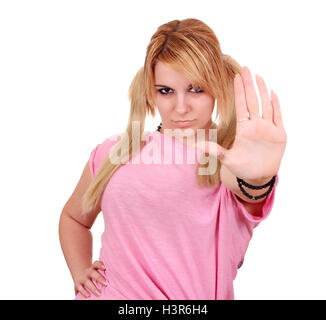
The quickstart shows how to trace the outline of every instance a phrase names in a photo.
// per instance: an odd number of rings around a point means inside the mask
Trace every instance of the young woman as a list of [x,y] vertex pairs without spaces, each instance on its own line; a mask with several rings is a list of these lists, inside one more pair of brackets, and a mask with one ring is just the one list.
[[[262,103],[262,117],[259,112],[259,106],[250,71],[247,67],[242,67],[231,57],[222,53],[219,43],[213,31],[198,19],[172,20],[159,27],[152,37],[148,46],[144,65],[135,76],[128,91],[131,105],[126,131],[107,138],[93,149],[76,188],[62,210],[59,225],[59,234],[62,249],[74,282],[75,299],[166,299],[173,300],[234,299],[233,281],[242,263],[255,227],[269,215],[273,205],[279,170],[287,140],[277,96],[272,91],[270,99],[263,78],[255,76]],[[105,223],[99,260],[93,263],[91,227],[101,210]],[[155,116],[156,107],[163,121],[154,132],[144,132],[146,113]],[[216,122],[212,120],[216,101]],[[196,161],[188,161],[191,153]],[[175,161],[185,155],[187,160]]]

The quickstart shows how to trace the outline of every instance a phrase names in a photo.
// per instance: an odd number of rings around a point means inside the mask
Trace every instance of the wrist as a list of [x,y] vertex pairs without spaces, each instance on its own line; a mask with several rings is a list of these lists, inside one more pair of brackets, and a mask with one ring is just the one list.
[[[246,181],[237,177],[237,180],[238,186],[243,194],[248,198],[252,200],[256,200],[261,199],[265,197],[272,191],[275,181],[276,175],[271,177],[272,178],[267,177],[263,179],[246,179]],[[265,191],[261,194],[257,195],[258,189],[259,191],[263,190]],[[249,192],[245,190],[244,186],[252,190]],[[266,192],[266,188],[268,188],[267,190]]]
[[86,269],[90,267],[91,267],[92,263],[91,259],[89,262],[80,263],[80,262],[75,266],[70,269],[71,273],[71,275],[74,280],[79,278],[80,276],[84,274]]

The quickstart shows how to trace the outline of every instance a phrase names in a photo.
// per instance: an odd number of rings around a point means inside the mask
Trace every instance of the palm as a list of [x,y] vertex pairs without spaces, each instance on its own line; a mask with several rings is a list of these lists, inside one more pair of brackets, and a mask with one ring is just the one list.
[[[213,142],[207,142],[201,145],[203,150],[218,157],[223,165],[224,165],[236,176],[243,179],[259,179],[263,177],[270,177],[276,174],[279,169],[286,145],[287,136],[283,126],[279,103],[276,95],[272,92],[272,100],[269,99],[267,90],[262,78],[258,77],[257,82],[260,93],[262,104],[262,116],[260,118],[258,100],[253,85],[249,69],[245,67],[242,70],[242,77],[237,77],[234,81],[235,101],[237,117],[237,123],[236,136],[233,144],[231,148],[227,150]],[[241,120],[249,118],[246,122]]]
[[230,170],[235,175],[244,179],[255,179],[261,177],[266,177],[273,176],[278,171],[285,148],[286,142],[286,134],[284,129],[277,127],[269,121],[262,119],[246,121],[238,123],[236,137],[234,142],[232,148],[228,150],[228,155],[223,162]]

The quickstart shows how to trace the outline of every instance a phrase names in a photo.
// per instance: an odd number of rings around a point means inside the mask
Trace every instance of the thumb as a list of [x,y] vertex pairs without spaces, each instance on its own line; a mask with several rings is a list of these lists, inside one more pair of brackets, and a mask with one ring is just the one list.
[[224,148],[218,144],[212,141],[201,141],[194,143],[192,146],[199,149],[205,153],[207,153],[216,157],[222,162],[225,158],[228,150]]

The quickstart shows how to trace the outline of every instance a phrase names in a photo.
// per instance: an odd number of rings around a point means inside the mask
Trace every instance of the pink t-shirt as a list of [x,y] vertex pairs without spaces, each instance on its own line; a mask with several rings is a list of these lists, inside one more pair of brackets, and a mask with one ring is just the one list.
[[[262,216],[256,217],[248,213],[236,196],[222,183],[213,187],[198,187],[196,179],[196,164],[199,160],[202,151],[191,146],[186,146],[172,136],[155,131],[147,133],[149,137],[144,148],[136,153],[130,161],[122,166],[114,173],[105,189],[101,201],[101,207],[104,219],[105,229],[101,238],[102,245],[99,259],[106,265],[106,271],[98,271],[108,280],[107,288],[95,280],[94,284],[101,290],[100,298],[90,292],[91,296],[87,299],[79,292],[74,300],[104,299],[109,300],[209,300],[234,299],[233,281],[242,262],[255,227],[269,215],[273,205],[278,176],[273,189],[265,201]],[[93,178],[104,158],[122,134],[116,134],[106,139],[92,150],[89,162]],[[195,161],[189,164],[188,155],[195,155]],[[138,163],[131,162],[138,158]]]

